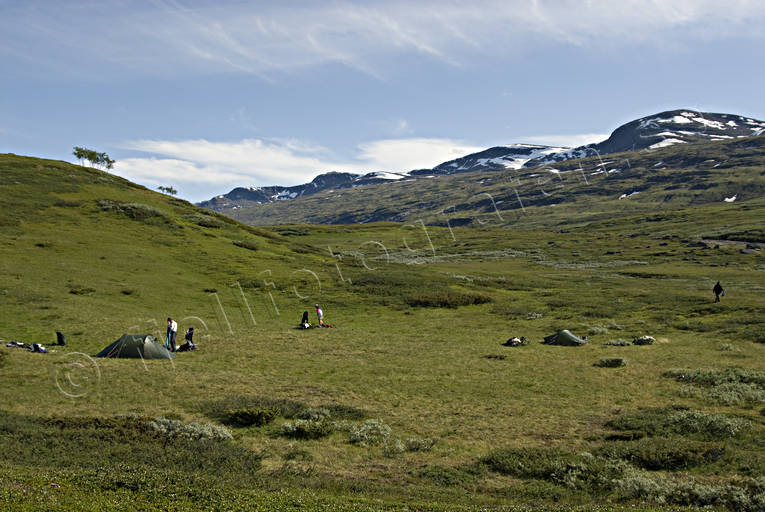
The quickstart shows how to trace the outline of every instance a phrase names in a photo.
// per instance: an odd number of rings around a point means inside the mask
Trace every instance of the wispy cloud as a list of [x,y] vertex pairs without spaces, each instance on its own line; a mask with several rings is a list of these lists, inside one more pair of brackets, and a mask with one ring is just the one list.
[[487,0],[478,2],[377,0],[358,2],[266,2],[157,0],[129,2],[116,1],[48,3],[28,2],[0,8],[0,54],[56,63],[79,71],[79,62],[112,62],[129,70],[149,73],[194,72],[237,72],[264,76],[335,62],[373,75],[380,74],[380,63],[401,54],[413,54],[452,65],[468,63],[472,55],[522,52],[532,49],[542,41],[567,45],[620,46],[632,44],[666,45],[673,40],[692,44],[697,39],[717,39],[731,36],[762,39],[765,3],[752,0],[676,0],[670,3],[657,0],[591,0],[585,3],[578,0]]
[[213,142],[202,139],[181,141],[149,140],[134,141],[124,144],[122,148],[149,155],[120,159],[115,166],[114,173],[150,187],[173,185],[183,196],[197,202],[227,191],[237,186],[292,185],[307,182],[318,174],[329,171],[338,171],[360,173],[379,171],[406,171],[422,168],[429,168],[448,160],[482,149],[459,141],[437,138],[405,138],[374,141],[358,145],[356,157],[348,159],[333,158],[331,152],[324,147],[298,140],[288,139],[250,139],[234,142]]
[[358,158],[369,170],[406,171],[416,169],[431,168],[446,161],[471,153],[479,151],[484,148],[449,139],[431,138],[407,138],[403,139],[390,139],[370,142],[359,145],[360,152]]

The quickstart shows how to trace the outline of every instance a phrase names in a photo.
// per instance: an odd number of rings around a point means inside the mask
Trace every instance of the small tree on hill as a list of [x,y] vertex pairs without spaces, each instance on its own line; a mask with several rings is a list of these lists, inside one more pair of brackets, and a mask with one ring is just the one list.
[[162,192],[171,195],[176,195],[178,191],[171,186],[160,186],[156,187]]
[[87,148],[75,146],[73,149],[73,155],[80,160],[80,164],[83,165],[86,160],[90,163],[92,167],[102,167],[106,169],[112,169],[115,161],[108,156],[105,152],[98,152]]

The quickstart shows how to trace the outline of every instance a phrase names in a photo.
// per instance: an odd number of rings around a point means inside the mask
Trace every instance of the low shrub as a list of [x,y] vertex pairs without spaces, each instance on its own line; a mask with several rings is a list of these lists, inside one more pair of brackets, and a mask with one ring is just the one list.
[[281,425],[281,435],[291,438],[298,439],[317,439],[325,437],[329,435],[333,432],[333,428],[332,424],[326,421],[317,421],[311,420],[299,419],[293,422],[287,422]]
[[90,295],[96,291],[94,288],[85,286],[80,284],[69,284],[69,293],[76,295]]
[[236,409],[227,412],[223,422],[228,425],[240,427],[257,426],[262,426],[272,422],[279,415],[279,410],[274,407],[266,407],[264,408],[258,408],[250,409],[246,408]]
[[406,450],[411,452],[418,451],[430,451],[435,444],[435,440],[428,438],[407,438],[404,443]]
[[391,429],[381,419],[369,419],[362,424],[351,428],[349,441],[354,444],[358,444],[363,446],[378,445],[382,444],[387,441],[391,433]]
[[224,226],[224,222],[221,220],[212,216],[203,214],[188,214],[183,216],[184,219],[188,221],[201,227],[212,228],[221,228]]
[[733,345],[731,344],[721,344],[718,346],[718,350],[721,351],[734,351],[735,349]]
[[598,363],[595,364],[595,366],[606,368],[614,368],[626,366],[628,362],[623,358],[616,357],[612,358],[601,358]]
[[680,396],[699,398],[709,402],[725,405],[743,405],[750,404],[765,403],[765,390],[757,385],[750,383],[729,382],[718,385],[709,387],[703,387],[692,385],[683,386],[679,391]]
[[418,307],[456,308],[460,306],[474,305],[488,303],[492,301],[491,297],[481,294],[463,292],[459,292],[447,289],[440,290],[430,290],[411,293],[405,297],[405,301],[409,306]]
[[587,330],[588,335],[608,334],[609,330],[610,329],[600,326],[592,326]]
[[249,250],[256,251],[260,248],[258,246],[254,241],[246,240],[235,240],[231,242],[236,246],[244,248]]
[[226,442],[229,437],[219,435],[220,426],[192,424],[181,427],[161,420],[133,415],[112,417],[67,417],[39,418],[22,416],[0,412],[0,426],[4,467],[34,467],[39,474],[64,471],[76,482],[93,489],[140,489],[142,493],[162,492],[169,482],[173,482],[173,493],[199,492],[200,485],[184,485],[191,480],[202,479],[208,484],[234,482],[238,485],[253,485],[263,456],[236,443]]
[[649,470],[665,470],[672,471],[688,469],[697,466],[715,462],[724,456],[725,450],[722,445],[674,438],[648,438],[637,441],[609,444],[600,449],[598,454],[607,458],[614,458],[621,459],[641,468]]
[[668,416],[667,421],[667,428],[679,434],[702,434],[716,438],[735,437],[743,431],[749,428],[750,424],[747,420],[733,417],[729,417],[721,414],[710,414],[699,411],[689,411],[678,411]]
[[574,489],[600,490],[609,488],[613,480],[621,477],[627,468],[627,464],[623,461],[596,457],[589,453],[583,453],[576,455],[563,452],[555,448],[512,448],[497,450],[480,459],[481,463],[485,465],[492,471],[521,478],[531,478],[545,480]]
[[632,343],[629,341],[622,339],[613,339],[615,340],[610,340],[604,343],[604,345],[609,346],[630,346]]
[[720,414],[711,414],[680,407],[670,407],[668,408],[651,408],[642,410],[635,413],[622,415],[607,422],[606,426],[616,430],[643,433],[648,436],[673,434],[711,439],[735,437],[749,428],[752,424],[745,420]]
[[253,396],[231,395],[218,400],[203,403],[201,409],[210,418],[223,422],[225,421],[228,413],[233,410],[244,409],[249,409],[253,410],[262,409],[268,409],[272,408],[278,410],[277,415],[289,419],[295,418],[308,407],[303,403],[287,399],[273,398],[261,396]]
[[302,419],[316,421],[321,421],[326,419],[330,417],[331,415],[330,411],[326,408],[312,408],[310,407],[305,409],[298,414],[298,417]]
[[433,466],[425,469],[416,474],[419,477],[428,480],[439,486],[459,486],[472,485],[476,479],[476,474],[468,470],[460,468],[453,468],[447,467]]
[[645,335],[643,336],[637,337],[633,339],[632,343],[635,345],[650,345],[654,344],[656,340],[651,336]]
[[160,210],[151,206],[139,203],[125,203],[104,199],[97,202],[102,211],[108,211],[117,213],[128,217],[135,220],[144,220],[154,218],[160,218],[165,220],[169,220],[168,215]]
[[193,422],[186,424],[181,421],[160,417],[153,421],[148,422],[147,426],[151,429],[169,438],[177,438],[195,441],[227,441],[233,439],[231,433],[224,427],[210,424]]
[[384,442],[382,450],[384,455],[388,457],[392,457],[399,454],[403,453],[406,449],[405,445],[399,438],[389,439]]
[[663,376],[675,379],[684,382],[697,384],[703,386],[714,386],[726,383],[750,383],[765,388],[765,371],[755,370],[740,368],[724,368],[722,369],[671,369],[664,372]]
[[648,475],[638,472],[632,472],[614,482],[615,489],[623,498],[654,502],[662,504],[701,507],[725,507],[738,512],[760,512],[765,506],[765,478],[739,478],[721,482],[701,482],[693,478],[657,475]]

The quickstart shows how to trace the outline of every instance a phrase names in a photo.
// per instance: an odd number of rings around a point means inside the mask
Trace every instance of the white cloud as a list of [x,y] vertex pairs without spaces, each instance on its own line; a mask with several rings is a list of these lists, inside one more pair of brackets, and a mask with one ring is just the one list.
[[564,147],[576,147],[588,144],[602,142],[610,136],[607,134],[593,133],[586,133],[584,134],[553,134],[547,135],[525,136],[518,137],[517,140],[524,143]]
[[75,72],[81,71],[81,62],[111,61],[130,72],[169,73],[186,70],[208,73],[230,71],[264,76],[329,63],[338,63],[378,76],[381,62],[401,54],[414,54],[456,65],[467,63],[474,54],[504,54],[534,49],[543,41],[565,44],[619,47],[637,42],[665,48],[677,40],[691,46],[693,40],[731,37],[762,39],[765,3],[754,0],[674,0],[670,2],[658,0],[548,0],[487,0],[474,2],[379,0],[351,2],[251,2],[229,1],[185,3],[171,0],[152,2],[108,2],[22,3],[5,11],[0,21],[0,52],[31,59],[65,60]]
[[449,139],[433,138],[406,138],[402,139],[387,139],[360,144],[358,159],[364,163],[366,169],[378,171],[407,171],[416,169],[431,168],[443,162],[485,149]]
[[149,140],[132,141],[123,145],[124,149],[150,154],[152,156],[123,158],[115,164],[114,173],[151,187],[172,185],[179,190],[180,195],[194,201],[204,200],[238,186],[293,185],[307,182],[320,173],[334,171],[361,173],[379,171],[404,171],[433,167],[442,162],[483,149],[450,139],[430,138],[405,138],[375,141],[360,144],[355,159],[337,159],[324,147],[298,140],[288,139],[247,139],[236,142],[213,142],[202,139],[181,141]]

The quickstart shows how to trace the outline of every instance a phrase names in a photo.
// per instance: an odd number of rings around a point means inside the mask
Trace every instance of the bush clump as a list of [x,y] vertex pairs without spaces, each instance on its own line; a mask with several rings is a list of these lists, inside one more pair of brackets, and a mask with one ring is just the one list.
[[404,442],[405,447],[407,451],[413,452],[418,451],[430,451],[435,444],[435,440],[430,438],[418,438],[407,438]]
[[737,368],[726,368],[722,369],[671,369],[663,373],[663,376],[675,379],[682,382],[692,383],[703,386],[714,386],[726,383],[750,383],[765,388],[765,371]]
[[279,414],[279,410],[274,407],[266,407],[264,408],[245,408],[235,409],[227,412],[223,422],[228,425],[240,427],[257,426],[262,426],[272,422]]
[[632,343],[635,345],[651,345],[655,343],[655,338],[651,336],[645,335],[643,336],[637,337],[633,339]]
[[765,506],[765,478],[739,478],[717,483],[700,482],[693,478],[644,474],[639,472],[632,472],[614,482],[615,490],[627,499],[634,499],[672,505],[703,507],[725,507],[740,512],[760,512]]
[[329,409],[320,407],[316,408],[310,407],[305,409],[298,414],[298,417],[302,419],[314,421],[322,421],[329,418],[331,415]]
[[181,421],[161,417],[147,423],[147,427],[169,438],[176,438],[194,441],[227,441],[233,439],[231,433],[224,427],[210,424],[193,422],[186,424]]
[[89,295],[97,291],[93,288],[79,284],[69,284],[69,293],[76,295]]
[[285,422],[281,427],[281,434],[286,437],[297,439],[317,439],[325,437],[331,434],[334,430],[331,423],[323,420],[319,421],[311,420],[299,419],[292,422]]
[[587,489],[591,490],[608,489],[614,479],[621,478],[627,467],[626,463],[620,460],[611,460],[600,457],[596,457],[589,453],[574,454],[566,453],[554,448],[511,448],[496,450],[483,458],[479,461],[493,471],[521,478],[531,478],[545,480],[574,489]]
[[362,446],[379,445],[385,443],[391,434],[391,428],[380,419],[369,419],[362,424],[351,428],[349,441],[354,444],[358,444]]
[[455,308],[462,306],[482,304],[491,302],[492,298],[486,295],[473,293],[459,292],[447,289],[437,290],[417,292],[412,293],[405,297],[405,301],[409,306],[416,307]]
[[188,214],[183,216],[184,219],[199,226],[209,228],[221,228],[225,225],[223,221],[209,215],[199,214]]
[[308,407],[303,403],[287,399],[274,398],[262,396],[253,396],[231,395],[218,400],[207,402],[203,404],[202,409],[207,416],[218,421],[224,422],[229,411],[240,409],[267,409],[272,408],[277,410],[277,416],[281,416],[288,419],[297,418],[300,412]]
[[637,441],[610,444],[601,449],[598,454],[607,458],[621,459],[643,469],[650,470],[665,470],[672,471],[689,469],[696,466],[712,463],[720,459],[726,453],[723,445],[673,438],[648,438]]
[[765,403],[765,389],[751,383],[744,383],[730,382],[714,386],[708,387],[702,387],[691,385],[687,385],[682,387],[679,392],[680,396],[699,398],[709,402],[729,406]]
[[627,365],[627,361],[623,358],[613,357],[615,358],[601,358],[597,364],[596,362],[596,366],[606,368],[613,368],[622,367]]
[[629,346],[632,344],[630,341],[622,339],[613,339],[615,340],[610,340],[604,343],[604,345],[609,346]]
[[169,220],[168,215],[160,210],[149,205],[138,203],[125,203],[104,199],[97,202],[102,211],[108,211],[115,212],[135,220],[144,220],[152,218],[161,218],[165,220]]
[[231,242],[236,246],[244,248],[249,250],[256,251],[260,248],[258,246],[255,242],[248,240],[235,240]]
[[668,408],[651,408],[642,410],[632,414],[626,414],[608,422],[606,426],[621,431],[631,431],[637,434],[641,433],[649,436],[671,434],[715,439],[736,437],[752,425],[746,420],[719,414],[710,414],[679,407],[670,407]]

